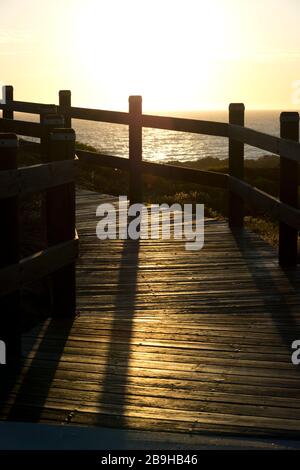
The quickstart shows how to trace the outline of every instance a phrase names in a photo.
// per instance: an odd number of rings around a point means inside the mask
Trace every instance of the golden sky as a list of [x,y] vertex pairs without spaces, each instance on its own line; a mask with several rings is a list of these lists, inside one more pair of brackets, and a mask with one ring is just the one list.
[[244,102],[247,108],[276,109],[298,109],[300,105],[300,0],[72,0],[0,0],[0,82],[14,85],[16,99],[43,102],[57,102],[58,89],[72,89],[73,105],[127,110],[128,94],[143,94],[144,110],[180,110],[225,109],[230,102]]

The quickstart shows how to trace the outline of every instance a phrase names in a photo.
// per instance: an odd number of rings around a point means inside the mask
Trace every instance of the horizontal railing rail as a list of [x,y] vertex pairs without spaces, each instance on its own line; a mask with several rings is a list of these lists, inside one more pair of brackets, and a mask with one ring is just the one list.
[[[237,178],[232,177],[225,173],[200,170],[173,165],[143,161],[141,167],[144,174],[149,174],[175,180],[189,182],[222,189],[229,189],[242,198],[249,206],[266,212],[275,218],[290,225],[300,231],[300,210],[281,202],[276,198]],[[90,165],[91,168],[97,168],[108,167],[122,170],[129,171],[129,160],[124,158],[92,152],[78,150],[79,166]]]
[[14,111],[23,113],[34,114],[39,114],[45,109],[47,109],[50,105],[42,103],[38,103],[19,101],[14,100],[9,102],[5,104],[4,103],[0,103],[0,109],[8,111]]
[[173,117],[159,116],[155,116],[143,114],[142,117],[142,126],[148,128],[154,128],[156,129],[198,134],[215,136],[222,137],[228,137],[228,124],[219,122]]
[[[281,156],[300,162],[300,143],[291,141],[242,126],[220,122],[163,116],[157,116],[142,114],[142,127],[165,130],[214,136],[219,137],[230,138],[247,145],[264,150],[278,156]],[[40,114],[51,106],[56,106],[57,112],[69,118],[83,120],[125,125],[129,125],[129,113],[123,112],[74,107],[68,107],[36,103],[28,103],[20,101],[14,101],[6,105],[0,103],[0,109],[33,114]],[[4,119],[1,125],[0,132],[14,132],[20,135],[36,137],[41,137],[39,123],[33,123],[19,120],[15,120],[13,125]]]
[[16,291],[28,284],[39,280],[56,272],[62,268],[69,265],[77,259],[79,252],[79,240],[77,234],[73,240],[61,243],[43,250],[25,258],[21,259],[19,263],[16,263],[5,268],[0,269],[0,297]]
[[278,156],[282,156],[300,163],[300,143],[278,137],[260,132],[255,130],[240,126],[234,125],[228,125],[228,137],[242,143],[271,153]]
[[0,133],[8,133],[12,132],[18,135],[23,135],[23,136],[39,138],[41,137],[41,128],[39,123],[35,123],[26,121],[15,120],[9,119],[0,119]]
[[245,182],[231,176],[228,176],[228,189],[238,195],[250,206],[266,212],[272,217],[289,225],[297,230],[300,230],[300,210],[282,202],[276,198],[261,190]]
[[[228,176],[227,174],[184,167],[174,165],[143,161],[141,167],[143,174],[151,174],[157,176],[200,184],[213,187],[226,189]],[[108,167],[122,170],[129,171],[129,159],[92,152],[77,150],[77,154],[79,158],[79,165],[86,164],[90,165],[95,168]]]
[[66,161],[53,162],[25,167],[19,168],[15,170],[9,170],[0,172],[0,199],[3,199],[14,196],[24,196],[24,195],[37,192],[42,191],[74,181],[75,175],[75,161],[65,160]]

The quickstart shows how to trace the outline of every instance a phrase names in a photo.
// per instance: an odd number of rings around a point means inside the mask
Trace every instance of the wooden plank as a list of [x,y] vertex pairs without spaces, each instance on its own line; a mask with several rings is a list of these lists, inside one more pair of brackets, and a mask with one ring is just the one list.
[[228,137],[248,145],[270,152],[276,155],[280,155],[287,158],[295,161],[299,163],[300,161],[300,143],[277,137],[267,134],[251,129],[241,126],[230,124],[228,130]]
[[39,164],[31,166],[19,168],[15,170],[9,170],[1,172],[0,177],[0,200],[17,195],[22,196],[28,194],[45,190],[60,185],[74,181],[75,175],[75,161],[66,161],[54,162],[43,164]]
[[17,264],[13,264],[0,270],[0,296],[1,296],[14,291],[29,283],[36,281],[50,274],[75,260],[78,256],[78,239],[74,237],[74,239],[54,246],[23,259]]
[[280,201],[274,197],[254,187],[249,184],[239,180],[230,176],[229,179],[229,189],[242,197],[247,204],[267,212],[271,216],[283,222],[296,229],[300,230],[300,210],[293,207]]
[[108,155],[99,154],[95,152],[84,151],[80,150],[76,150],[76,153],[79,159],[78,163],[80,168],[82,164],[84,165],[88,165],[92,168],[99,168],[104,167],[117,168],[123,170],[129,171],[129,159],[125,158]]
[[120,124],[129,125],[129,118],[128,113],[112,111],[91,109],[86,108],[70,107],[70,117],[74,119],[78,119],[91,121],[104,122],[115,124]]
[[142,115],[142,123],[143,127],[149,128],[153,128],[172,131],[193,133],[205,135],[209,135],[223,137],[228,137],[228,123],[221,123],[212,121],[196,120],[184,118],[170,117],[162,116]]
[[[181,181],[186,181],[203,185],[226,189],[227,185],[228,175],[226,174],[209,171],[199,170],[180,166],[143,161],[141,164],[141,169],[144,174],[152,174],[158,176]],[[117,168],[122,170],[129,171],[129,159],[113,156],[105,155],[87,151],[77,150],[76,152],[79,158],[79,166],[86,164],[91,167],[97,168],[106,167]]]
[[40,137],[41,133],[40,128],[40,124],[31,122],[16,120],[4,119],[0,119],[0,132],[9,132],[14,133],[18,135],[36,137]]
[[173,179],[182,181],[186,181],[199,184],[206,186],[222,188],[223,189],[227,188],[228,175],[211,171],[198,170],[185,167],[181,167],[174,165],[169,165],[151,162],[147,162],[143,161],[142,164],[142,169],[143,173],[164,177],[169,179]]
[[26,102],[20,101],[14,100],[14,101],[8,104],[0,104],[0,109],[6,110],[9,111],[13,111],[31,114],[40,114],[43,109],[47,108],[52,105],[41,103]]

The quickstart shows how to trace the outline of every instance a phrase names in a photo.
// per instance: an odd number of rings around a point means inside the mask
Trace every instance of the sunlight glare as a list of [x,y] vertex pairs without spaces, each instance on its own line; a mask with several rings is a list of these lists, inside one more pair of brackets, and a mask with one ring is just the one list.
[[[109,76],[110,89],[104,91],[109,98],[110,104],[115,107],[125,107],[128,94],[142,94],[145,108],[152,109],[169,108],[176,103],[176,108],[193,107],[194,91],[195,87],[205,96],[210,85],[217,75],[215,61],[222,53],[224,46],[225,23],[224,8],[219,1],[208,2],[201,0],[189,0],[184,3],[176,0],[170,0],[146,2],[138,0],[125,1],[113,0],[106,2],[95,0],[89,0],[81,7],[76,8],[77,35],[75,48],[80,74],[88,75],[91,88],[95,87],[102,74]],[[100,21],[105,15],[106,21]]]

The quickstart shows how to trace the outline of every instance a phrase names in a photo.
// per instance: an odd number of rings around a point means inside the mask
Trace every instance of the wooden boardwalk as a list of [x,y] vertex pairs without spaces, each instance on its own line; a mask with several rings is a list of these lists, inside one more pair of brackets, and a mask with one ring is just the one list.
[[74,321],[52,319],[26,334],[23,341],[24,367],[1,410],[1,419],[93,425],[135,429],[195,433],[205,432],[300,437],[300,368],[291,364],[291,342],[300,338],[300,271],[285,272],[278,266],[275,251],[250,231],[233,234],[225,221],[207,220],[205,230],[205,248],[199,252],[186,251],[182,241],[99,241],[96,237],[96,206],[108,197],[80,190],[77,202],[77,225],[80,238],[80,259],[78,265],[78,312]]

